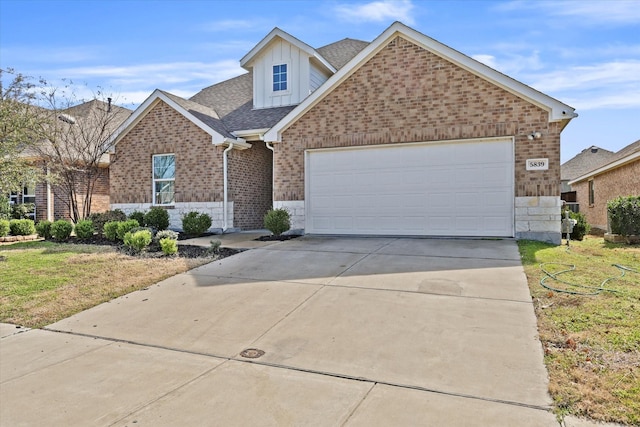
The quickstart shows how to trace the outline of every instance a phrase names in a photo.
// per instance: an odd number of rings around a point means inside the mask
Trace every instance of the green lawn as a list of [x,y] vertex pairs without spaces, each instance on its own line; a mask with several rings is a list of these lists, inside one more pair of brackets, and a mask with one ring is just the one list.
[[212,260],[204,258],[191,259],[177,258],[144,258],[125,255],[108,246],[68,244],[39,241],[0,246],[0,321],[35,328],[41,327],[122,295],[147,286]]
[[[545,360],[550,378],[549,388],[559,414],[569,413],[604,421],[612,421],[635,425],[640,424],[640,272],[640,247],[606,243],[601,237],[588,236],[583,242],[572,241],[570,248],[529,241],[520,241],[519,246],[536,311],[540,336],[545,353]],[[575,270],[556,275],[560,271],[569,269],[568,265],[575,266]],[[548,278],[543,269],[556,276]],[[628,269],[616,268],[613,264],[621,265]]]

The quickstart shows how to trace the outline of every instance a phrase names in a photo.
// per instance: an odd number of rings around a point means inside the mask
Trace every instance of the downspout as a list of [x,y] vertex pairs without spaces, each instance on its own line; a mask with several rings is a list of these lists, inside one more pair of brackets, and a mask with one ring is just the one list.
[[227,153],[232,150],[234,145],[233,142],[230,142],[228,147],[223,151],[223,234],[228,228],[228,212],[227,214],[228,206],[228,164]]
[[[275,194],[274,190],[275,190],[274,184],[275,170],[275,159],[273,155],[272,156],[272,206],[273,208],[274,200],[274,194]],[[265,142],[266,147],[274,153],[274,149],[273,145],[269,142]]]

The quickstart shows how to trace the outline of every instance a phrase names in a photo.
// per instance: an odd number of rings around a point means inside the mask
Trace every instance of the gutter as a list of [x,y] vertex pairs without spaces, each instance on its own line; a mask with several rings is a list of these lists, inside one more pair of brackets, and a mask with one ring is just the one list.
[[[273,153],[272,155],[272,206],[273,208],[274,198],[274,194],[275,187],[274,187],[275,167],[275,159]],[[271,142],[265,141],[265,145],[268,149],[274,153],[274,148]]]

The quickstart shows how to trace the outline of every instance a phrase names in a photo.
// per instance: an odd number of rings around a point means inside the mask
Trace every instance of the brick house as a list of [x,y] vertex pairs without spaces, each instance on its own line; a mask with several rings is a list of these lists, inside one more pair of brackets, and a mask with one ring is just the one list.
[[[31,216],[35,221],[43,220],[72,219],[69,202],[70,192],[61,183],[51,179],[56,169],[55,164],[48,164],[43,155],[47,153],[51,144],[47,141],[41,141],[37,148],[28,148],[22,155],[33,167],[38,168],[46,179],[35,183],[25,183],[22,191],[10,194],[9,199],[11,204],[33,203],[35,208]],[[69,127],[82,126],[82,133],[86,135],[87,143],[94,139],[98,139],[99,131],[94,131],[93,126],[107,126],[104,135],[108,136],[110,132],[114,130],[131,114],[131,110],[98,100],[92,100],[68,108],[54,118],[60,125]],[[100,157],[98,174],[95,183],[91,201],[91,211],[96,213],[110,209],[109,158],[108,154]],[[61,138],[59,142],[67,146],[61,149],[69,155],[63,157],[70,161],[77,161],[83,157],[81,153],[75,151],[74,143],[70,139],[71,132],[65,138]],[[81,195],[84,189],[82,177],[79,173],[76,179],[76,191]],[[95,113],[99,110],[110,116],[104,119],[101,113]],[[42,108],[42,114],[48,115],[52,112]],[[77,144],[78,148],[84,144]],[[78,203],[83,203],[79,198]]]
[[607,203],[611,200],[621,196],[640,196],[640,139],[622,149],[609,158],[605,164],[591,170],[577,177],[568,183],[575,192],[577,200],[580,205],[580,212],[584,214],[588,223],[593,227],[606,231],[608,227],[607,212]]
[[561,165],[561,199],[568,204],[574,212],[578,212],[580,205],[577,201],[577,196],[576,191],[567,183],[609,162],[616,154],[613,152],[594,145],[585,149],[569,160]]
[[576,115],[573,108],[509,77],[402,24],[394,23],[371,43],[347,39],[316,49],[276,28],[239,61],[248,73],[205,89],[188,100],[156,90],[113,135],[115,150],[111,164],[111,207],[130,211],[156,205],[168,207],[174,227],[179,228],[179,216],[187,210],[207,210],[214,219],[214,228],[261,228],[263,215],[270,206],[287,208],[292,215],[293,227],[314,234],[331,234],[518,237],[560,242],[560,132]]

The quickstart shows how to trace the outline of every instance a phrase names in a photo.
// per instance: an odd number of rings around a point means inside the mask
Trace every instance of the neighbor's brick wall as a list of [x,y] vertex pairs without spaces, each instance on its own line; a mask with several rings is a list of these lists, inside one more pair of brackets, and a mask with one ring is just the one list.
[[576,190],[577,200],[580,205],[580,212],[584,214],[588,223],[594,227],[607,230],[607,202],[620,196],[640,196],[640,160],[635,162],[622,166],[611,171],[594,177],[594,205],[589,207],[588,184],[588,179],[572,185],[572,189]]
[[[304,200],[304,150],[306,149],[503,136],[515,136],[515,196],[560,196],[560,128],[558,123],[549,123],[547,112],[425,50],[398,36],[282,134],[282,144],[276,144],[274,156],[275,164],[274,200]],[[525,171],[525,159],[539,157],[549,158],[549,171]],[[529,141],[525,135],[537,130],[543,134],[541,139]]]
[[111,203],[117,204],[128,203],[152,203],[152,155],[157,154],[176,154],[176,174],[175,181],[176,203],[191,202],[215,202],[223,200],[223,182],[222,159],[223,147],[216,147],[212,145],[211,137],[161,100],[117,145],[115,155],[111,159]]
[[[110,206],[109,168],[100,168],[98,176],[95,183],[91,201],[91,213],[97,213],[109,210]],[[69,195],[64,185],[57,184],[51,186],[54,210],[53,214],[54,220],[63,219],[71,220],[71,211],[69,205]],[[78,209],[82,215],[82,207],[86,185],[81,176],[76,183],[76,190]],[[46,205],[46,184],[44,184],[43,200],[42,203]],[[42,214],[44,215],[42,219],[46,219],[46,214]]]
[[252,148],[245,150],[233,150],[228,153],[229,193],[229,199],[234,201],[234,227],[245,229],[263,229],[263,218],[272,205],[272,154],[262,141],[252,142]]

